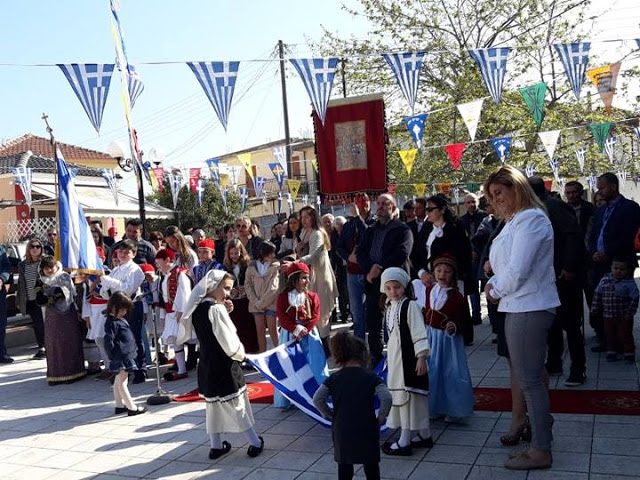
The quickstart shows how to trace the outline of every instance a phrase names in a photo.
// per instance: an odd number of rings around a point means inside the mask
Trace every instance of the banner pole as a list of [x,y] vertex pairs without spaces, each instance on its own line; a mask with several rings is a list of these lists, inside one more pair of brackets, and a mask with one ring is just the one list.
[[287,174],[289,178],[293,178],[292,163],[292,155],[290,141],[289,119],[288,112],[286,85],[286,77],[285,72],[286,64],[284,56],[284,45],[281,39],[278,42],[278,47],[280,67],[281,87],[282,91],[283,113],[284,121],[286,161],[288,173]]

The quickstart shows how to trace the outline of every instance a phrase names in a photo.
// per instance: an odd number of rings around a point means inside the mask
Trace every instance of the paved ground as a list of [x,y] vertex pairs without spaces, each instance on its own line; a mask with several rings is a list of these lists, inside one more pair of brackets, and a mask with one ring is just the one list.
[[[257,429],[265,440],[266,450],[260,457],[252,459],[246,455],[246,443],[242,435],[228,435],[234,451],[217,461],[208,460],[208,440],[204,426],[204,405],[200,403],[177,403],[151,408],[151,412],[137,417],[113,416],[112,392],[108,382],[89,379],[70,385],[46,386],[44,362],[29,360],[32,348],[13,353],[17,361],[12,365],[0,367],[0,475],[3,480],[164,478],[171,479],[331,479],[336,477],[330,432],[298,412],[283,413],[269,405],[254,405]],[[511,472],[501,466],[510,449],[500,446],[499,437],[508,430],[510,413],[477,412],[474,417],[459,425],[432,424],[436,445],[430,450],[417,450],[411,458],[382,457],[381,468],[383,478],[396,479],[590,479],[594,480],[640,478],[640,416],[568,415],[555,414],[554,469],[544,472]],[[489,328],[486,324],[476,328],[476,345],[469,349],[469,363],[474,383],[478,386],[507,387],[509,383],[506,363],[495,356]],[[607,364],[602,356],[588,352],[588,389],[639,390],[637,365]],[[155,391],[155,382],[149,381],[144,385],[131,385],[132,394],[141,402]],[[195,388],[195,378],[169,385],[179,394]],[[555,377],[552,387],[563,388],[564,377]]]

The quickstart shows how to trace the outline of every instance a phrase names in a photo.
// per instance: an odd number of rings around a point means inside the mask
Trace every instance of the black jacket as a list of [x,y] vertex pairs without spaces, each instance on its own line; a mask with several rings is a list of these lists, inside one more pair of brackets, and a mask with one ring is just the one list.
[[113,361],[123,361],[129,359],[135,359],[137,350],[134,336],[128,322],[123,319],[110,316],[106,319],[105,327],[104,346],[109,359]]
[[406,223],[413,235],[413,246],[410,257],[411,263],[411,277],[417,277],[417,273],[420,268],[419,266],[420,262],[420,246],[425,246],[431,228],[429,222],[425,221],[419,232],[418,229],[418,224],[417,220],[413,220]]
[[[397,219],[391,220],[390,229],[385,237],[382,247],[383,256],[379,263],[384,269],[391,267],[399,267],[409,272],[409,258],[413,245],[413,239],[409,227]],[[356,251],[357,259],[363,274],[368,274],[374,263],[370,256],[374,234],[384,227],[379,222],[375,222],[372,226],[365,230]]]
[[[634,239],[640,225],[640,206],[634,201],[627,199],[620,194],[619,203],[615,206],[605,227],[603,238],[604,242],[604,252],[610,261],[615,256],[630,258],[635,259]],[[594,215],[593,226],[589,238],[589,252],[592,256],[597,250],[597,243],[607,206],[604,206],[597,209]]]
[[554,267],[556,275],[559,275],[562,270],[572,273],[578,273],[584,270],[586,266],[586,251],[582,231],[575,216],[575,212],[571,206],[559,199],[549,196],[545,196],[544,201],[552,226],[554,235]]
[[461,225],[462,225],[466,232],[468,237],[471,239],[474,235],[480,225],[482,221],[488,214],[482,210],[476,210],[476,212],[472,215],[468,212],[458,218]]

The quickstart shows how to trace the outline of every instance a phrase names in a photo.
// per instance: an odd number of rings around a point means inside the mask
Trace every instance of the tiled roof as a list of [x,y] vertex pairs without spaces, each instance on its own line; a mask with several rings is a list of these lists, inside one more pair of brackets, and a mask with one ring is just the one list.
[[[4,157],[29,151],[36,155],[48,158],[52,157],[52,147],[49,139],[29,133],[11,140],[0,146],[0,157]],[[58,142],[58,146],[61,150],[63,155],[67,161],[80,160],[114,160],[106,153],[105,153],[69,144]]]
[[[53,175],[55,168],[55,162],[49,158],[37,155],[32,155],[27,162],[26,166],[32,168],[34,173],[48,173]],[[14,154],[16,155],[4,156],[0,156],[0,174],[13,173],[11,169],[21,165],[23,154]],[[77,176],[101,177],[102,175],[101,170],[68,163],[69,168],[77,168]]]

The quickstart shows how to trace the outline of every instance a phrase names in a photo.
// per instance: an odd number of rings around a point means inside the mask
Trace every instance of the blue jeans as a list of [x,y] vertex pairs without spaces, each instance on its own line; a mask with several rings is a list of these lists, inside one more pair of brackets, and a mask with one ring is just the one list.
[[142,302],[134,302],[133,307],[129,316],[128,321],[136,343],[137,352],[136,357],[136,363],[139,369],[146,370],[147,363],[147,352],[149,352],[149,344],[143,319],[143,307]]
[[6,291],[3,285],[0,289],[0,357],[3,357],[7,355],[7,349],[6,351],[5,341],[7,321]]
[[365,276],[362,274],[355,274],[347,273],[347,281],[350,307],[353,323],[354,335],[364,340],[365,340],[366,330],[366,318],[365,295]]

